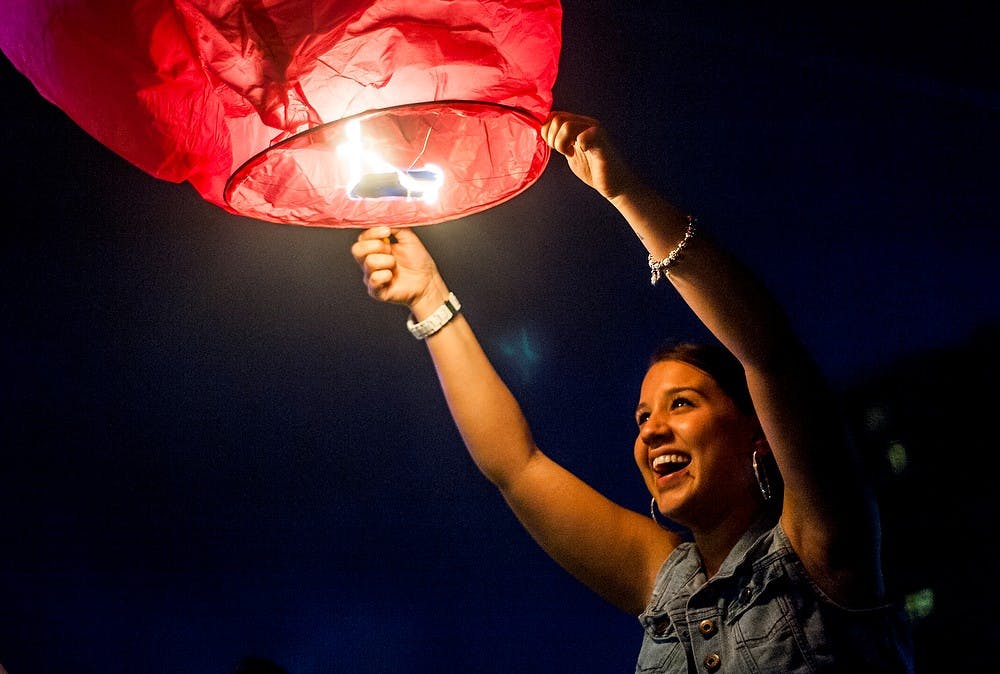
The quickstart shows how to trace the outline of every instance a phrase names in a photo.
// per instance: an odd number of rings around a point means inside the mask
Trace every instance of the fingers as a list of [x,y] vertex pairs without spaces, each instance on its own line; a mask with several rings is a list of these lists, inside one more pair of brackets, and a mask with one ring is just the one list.
[[362,230],[356,241],[351,248],[352,254],[358,264],[362,265],[366,257],[374,253],[380,253],[391,254],[391,248],[390,239],[394,234],[393,230],[387,226],[380,226]]
[[392,255],[377,253],[364,257],[361,263],[365,285],[370,295],[379,299],[385,299],[385,293],[394,280],[396,261]]
[[391,229],[391,234],[395,237],[398,242],[407,245],[411,245],[419,242],[419,239],[412,229],[408,228]]
[[361,232],[351,248],[352,255],[363,271],[364,282],[371,296],[381,299],[387,286],[392,282],[397,259],[391,254],[391,245],[388,239],[394,234],[389,227],[374,227]]
[[381,291],[385,289],[391,282],[393,277],[393,272],[391,268],[384,267],[370,271],[367,275],[366,285],[370,294],[375,297],[380,297]]
[[584,151],[588,151],[592,150],[603,151],[604,145],[604,132],[602,127],[594,125],[587,128],[578,134],[576,140],[576,144],[578,148]]
[[361,231],[357,240],[383,239],[388,238],[394,234],[394,231],[388,226],[375,226]]
[[355,260],[359,265],[364,266],[369,257],[376,254],[382,254],[387,256],[391,256],[391,247],[389,243],[382,239],[372,239],[362,240],[361,237],[351,246],[351,253]]
[[[390,256],[369,256],[362,267],[364,284],[370,296],[381,301],[392,301],[393,287],[395,276],[395,260]],[[383,259],[389,259],[386,264]]]
[[411,229],[380,226],[362,231],[350,248],[352,255],[362,270],[365,284],[370,295],[378,300],[404,304],[410,303],[433,279],[436,273],[436,267],[417,235]]
[[601,129],[599,121],[593,118],[564,112],[553,112],[541,129],[542,135],[547,144],[558,152],[569,157],[573,156],[577,149],[584,151],[588,150],[593,143],[600,138]]
[[356,242],[352,247],[352,252],[355,252],[355,258],[360,263],[364,255],[376,252],[391,253],[393,244],[397,243],[396,231],[387,226],[379,226],[362,231]]

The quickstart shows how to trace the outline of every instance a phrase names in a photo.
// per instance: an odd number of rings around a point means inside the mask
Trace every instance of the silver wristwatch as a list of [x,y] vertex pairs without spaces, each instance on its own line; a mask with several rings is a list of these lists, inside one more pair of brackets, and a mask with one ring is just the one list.
[[454,293],[450,293],[445,302],[426,318],[418,323],[414,323],[412,315],[408,318],[406,325],[411,334],[419,340],[423,340],[441,329],[459,313],[461,305]]

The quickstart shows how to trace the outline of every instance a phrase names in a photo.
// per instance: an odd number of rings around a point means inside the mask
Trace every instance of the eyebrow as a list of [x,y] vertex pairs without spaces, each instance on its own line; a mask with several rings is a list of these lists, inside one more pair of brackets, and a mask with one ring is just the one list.
[[[680,386],[669,388],[660,394],[666,397],[670,397],[679,393],[687,391],[691,391],[703,397],[705,396],[700,390],[693,386]],[[648,406],[646,403],[639,402],[635,410],[636,414]]]

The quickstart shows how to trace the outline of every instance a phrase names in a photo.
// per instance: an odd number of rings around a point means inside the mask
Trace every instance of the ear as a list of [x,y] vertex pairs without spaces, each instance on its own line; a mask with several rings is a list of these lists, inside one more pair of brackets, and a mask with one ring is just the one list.
[[771,454],[771,449],[762,429],[757,422],[752,437],[752,444],[753,448],[758,454],[758,456],[766,456]]

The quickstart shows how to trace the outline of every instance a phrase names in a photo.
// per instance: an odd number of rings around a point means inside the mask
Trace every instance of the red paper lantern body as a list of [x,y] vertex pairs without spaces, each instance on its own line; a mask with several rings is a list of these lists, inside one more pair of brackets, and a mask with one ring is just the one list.
[[235,213],[273,222],[336,227],[431,224],[477,212],[515,196],[533,183],[545,167],[550,152],[537,132],[549,111],[561,44],[561,9],[558,1],[506,2],[460,0],[306,1],[132,0],[131,4],[90,0],[3,0],[0,48],[41,93],[98,140],[151,175],[175,182],[189,181],[205,199]]

